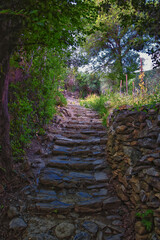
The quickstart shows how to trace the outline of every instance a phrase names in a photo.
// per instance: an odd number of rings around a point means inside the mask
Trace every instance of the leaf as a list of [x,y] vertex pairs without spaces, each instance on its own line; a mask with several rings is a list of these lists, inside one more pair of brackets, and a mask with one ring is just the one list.
[[0,14],[3,14],[10,13],[10,9],[5,9],[7,10],[2,10],[1,9]]
[[37,22],[36,24],[40,26],[44,26],[45,25],[44,22]]
[[6,173],[6,169],[2,167],[0,167],[0,171],[1,170]]
[[32,10],[32,12],[31,10],[29,14],[34,14],[38,13],[38,10]]

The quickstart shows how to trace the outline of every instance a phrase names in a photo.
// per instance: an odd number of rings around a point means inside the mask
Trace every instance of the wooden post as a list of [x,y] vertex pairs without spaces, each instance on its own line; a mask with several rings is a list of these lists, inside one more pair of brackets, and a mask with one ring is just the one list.
[[122,94],[122,79],[120,82],[120,94]]
[[128,94],[128,75],[126,73],[126,94]]
[[140,58],[140,62],[141,66],[140,65],[141,75],[143,71],[143,67],[142,58]]
[[135,92],[134,82],[132,82],[132,83],[133,88],[132,93],[134,96]]

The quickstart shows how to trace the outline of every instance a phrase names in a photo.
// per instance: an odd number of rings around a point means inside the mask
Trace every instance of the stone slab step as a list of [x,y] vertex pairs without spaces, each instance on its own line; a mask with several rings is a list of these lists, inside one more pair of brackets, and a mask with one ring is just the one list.
[[99,145],[87,147],[86,146],[82,147],[84,146],[76,147],[71,148],[71,147],[62,146],[54,145],[54,149],[52,150],[52,154],[55,155],[64,155],[73,156],[73,155],[77,156],[81,155],[80,156],[84,155],[87,156],[93,156],[91,155],[96,156],[94,155],[104,156],[105,154],[105,147],[106,149],[105,145],[103,145],[97,146]]
[[78,120],[71,117],[68,121],[65,121],[66,126],[68,124],[77,125],[77,124],[81,125],[85,124],[84,125],[94,124],[99,126],[102,125],[102,124],[101,120],[99,120],[89,119],[89,118],[85,120],[83,119],[84,120],[80,119],[82,120],[78,119]]
[[98,118],[94,119],[94,118],[87,117],[83,116],[85,117],[79,117],[73,116],[69,118],[70,121],[81,122],[82,121],[88,123],[88,124],[92,122],[93,124],[93,122],[102,123],[102,119]]
[[106,144],[107,142],[107,138],[99,139],[101,138],[95,138],[84,140],[77,140],[65,137],[59,137],[59,138],[57,137],[56,141],[55,139],[55,144],[58,145],[67,146],[71,146],[82,145],[86,146],[91,145],[95,145]]
[[72,129],[68,130],[67,131],[64,127],[63,129],[53,129],[51,130],[50,128],[50,132],[56,135],[57,134],[61,134],[59,135],[65,136],[69,138],[74,138],[74,136],[78,136],[77,135],[82,137],[82,136],[86,138],[95,136],[96,137],[106,137],[107,133],[106,135],[106,131],[107,130],[103,131],[87,130],[83,129],[84,130],[80,129],[76,129],[76,131]]
[[97,125],[98,124],[88,124],[90,125],[86,124],[67,124],[65,127],[65,129],[80,129],[93,130],[91,129],[100,130],[104,130],[105,132],[106,128],[101,124]]
[[102,182],[108,182],[109,178],[106,172],[100,172],[92,173],[76,172],[72,171],[68,172],[63,172],[62,170],[55,168],[45,168],[41,173],[40,175],[39,182],[41,185],[53,187],[62,188],[72,188],[76,187],[83,188],[84,186],[91,185]]
[[87,135],[91,135],[99,137],[106,136],[106,130],[104,131],[105,130],[101,131],[96,131],[95,133],[95,130],[80,130],[80,133],[83,134]]
[[99,212],[103,210],[107,210],[108,212],[113,211],[114,211],[115,207],[116,207],[120,206],[121,202],[118,198],[114,197],[112,197],[106,198],[105,196],[103,197],[98,197],[94,199],[82,201],[77,203],[75,206],[75,212],[86,213],[92,213]]
[[101,199],[102,201],[108,197],[109,198],[108,190],[104,188],[102,189],[95,189],[84,191],[78,191],[78,189],[65,189],[57,191],[56,192],[52,190],[53,191],[41,189],[31,195],[27,196],[27,199],[33,203],[49,203],[54,201],[58,201],[63,202],[69,204],[77,204],[87,200]]
[[55,200],[55,201],[48,203],[36,203],[35,208],[36,208],[38,212],[43,212],[47,213],[46,212],[51,214],[54,213],[64,213],[68,212],[67,213],[71,211],[74,207],[74,205],[73,204],[69,204],[61,202],[62,201]]
[[75,205],[75,212],[82,213],[91,213],[100,212],[102,210],[103,204],[103,199],[101,198],[96,198],[94,199],[83,201],[80,202]]
[[76,160],[69,159],[63,160],[55,158],[54,159],[50,158],[52,159],[47,160],[47,167],[52,167],[64,169],[72,169],[80,171],[81,170],[93,170],[97,168],[95,167],[100,167],[101,165],[101,168],[105,168],[106,164],[107,163],[103,160],[96,160],[90,161],[84,160],[83,162],[83,159],[78,161]]
[[87,193],[83,192],[77,192],[77,196],[74,195],[74,196],[70,194],[70,196],[62,196],[61,199],[57,198],[52,201],[50,197],[50,201],[43,202],[41,197],[39,200],[38,197],[39,196],[31,198],[33,199],[31,200],[36,203],[32,204],[32,208],[34,208],[39,212],[45,212],[50,213],[50,214],[59,212],[62,213],[67,213],[70,211],[74,211],[78,213],[93,213],[97,212],[104,211],[104,210],[109,212],[112,211],[120,206],[121,202],[117,197],[110,197],[112,196],[107,197],[105,194],[100,196],[96,196],[94,197]]

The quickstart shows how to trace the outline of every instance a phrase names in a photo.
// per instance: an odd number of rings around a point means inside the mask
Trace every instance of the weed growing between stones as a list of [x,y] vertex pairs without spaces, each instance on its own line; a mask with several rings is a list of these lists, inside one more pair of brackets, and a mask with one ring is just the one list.
[[136,213],[136,216],[141,219],[142,224],[143,224],[148,232],[150,232],[152,230],[153,224],[153,210],[149,209],[144,212],[143,213],[141,212]]

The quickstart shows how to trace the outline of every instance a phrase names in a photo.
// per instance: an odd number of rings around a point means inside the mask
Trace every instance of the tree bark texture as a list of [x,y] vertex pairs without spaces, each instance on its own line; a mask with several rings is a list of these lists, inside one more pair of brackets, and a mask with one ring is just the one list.
[[10,121],[8,109],[8,97],[9,77],[9,64],[10,56],[15,49],[15,48],[17,44],[20,27],[19,28],[20,24],[19,18],[18,20],[16,16],[4,15],[6,14],[0,14],[0,167],[6,170],[7,175],[10,175],[12,168],[12,159],[10,141],[9,133],[10,129]]

